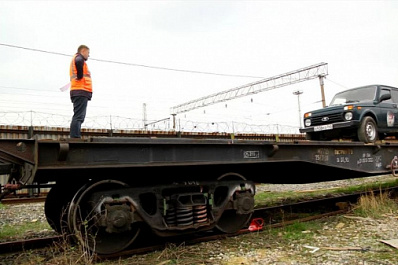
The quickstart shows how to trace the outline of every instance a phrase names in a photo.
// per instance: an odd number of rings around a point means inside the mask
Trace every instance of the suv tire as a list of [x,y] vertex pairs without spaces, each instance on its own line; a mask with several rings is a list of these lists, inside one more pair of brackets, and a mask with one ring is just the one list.
[[378,131],[376,123],[372,117],[368,116],[367,115],[362,121],[358,129],[357,133],[359,141],[367,143],[374,143],[377,139],[378,141]]

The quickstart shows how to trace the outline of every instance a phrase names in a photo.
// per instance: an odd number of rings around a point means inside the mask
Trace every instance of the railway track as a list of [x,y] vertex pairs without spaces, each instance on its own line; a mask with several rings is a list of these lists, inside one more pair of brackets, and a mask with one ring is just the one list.
[[[352,194],[345,194],[326,198],[318,198],[280,205],[272,206],[261,206],[256,208],[253,214],[250,226],[235,233],[229,234],[223,234],[213,231],[200,233],[187,236],[169,237],[165,238],[156,236],[148,236],[148,234],[143,238],[134,243],[132,247],[119,253],[107,255],[95,255],[96,260],[107,259],[113,259],[146,253],[164,249],[168,244],[172,243],[178,245],[182,244],[189,245],[196,244],[202,242],[224,239],[228,237],[234,237],[249,233],[285,226],[299,222],[305,222],[322,218],[343,214],[349,212],[351,205],[356,203],[361,196],[371,192],[375,194],[383,192],[388,192],[392,194],[398,194],[398,186],[364,192],[359,192]],[[54,236],[52,237],[39,238],[0,243],[0,254],[23,251],[40,248],[48,247],[66,240],[64,236]]]
[[7,197],[1,200],[1,203],[5,205],[21,204],[32,203],[45,202],[47,195],[48,194],[43,194],[39,196],[15,197]]

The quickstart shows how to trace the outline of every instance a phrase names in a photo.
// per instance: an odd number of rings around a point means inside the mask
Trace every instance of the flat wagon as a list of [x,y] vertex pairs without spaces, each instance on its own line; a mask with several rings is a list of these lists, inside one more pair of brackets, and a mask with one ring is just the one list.
[[72,235],[98,254],[108,254],[120,252],[133,244],[139,235],[149,227],[151,232],[164,237],[217,229],[224,233],[234,233],[243,228],[249,223],[254,209],[256,183],[308,183],[370,176],[392,173],[397,169],[398,143],[385,141],[367,144],[359,142],[312,141],[302,140],[287,142],[233,139],[208,139],[117,137],[92,137],[87,139],[62,139],[58,140],[30,139],[0,139],[0,173],[8,176],[7,184],[1,186],[0,199],[9,193],[27,186],[52,185],[45,203],[46,219],[55,231]]

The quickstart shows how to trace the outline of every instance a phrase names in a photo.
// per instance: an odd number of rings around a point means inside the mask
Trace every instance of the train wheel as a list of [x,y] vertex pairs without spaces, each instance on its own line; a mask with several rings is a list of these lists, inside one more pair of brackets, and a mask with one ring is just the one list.
[[76,187],[76,185],[71,185],[64,184],[60,185],[57,185],[51,188],[46,198],[45,207],[45,215],[48,223],[54,230],[60,234],[67,232],[67,214],[70,201],[73,197],[76,192],[80,187]]
[[[235,233],[242,229],[250,220],[251,219],[252,213],[246,214],[238,214],[236,210],[234,209],[226,209],[222,214],[220,218],[217,223],[216,228],[220,231],[224,233]],[[219,177],[218,180],[246,180],[243,176],[237,173],[228,173]]]
[[[114,180],[104,180],[94,183],[89,183],[81,188],[75,195],[69,208],[68,217],[68,222],[69,230],[81,244],[83,246],[89,250],[98,254],[111,254],[119,252],[125,249],[134,242],[140,231],[140,227],[135,224],[131,225],[129,228],[119,232],[108,232],[105,226],[100,224],[100,217],[103,212],[99,213],[99,208],[100,201],[92,201],[91,196],[93,193],[103,191],[110,191],[114,189],[119,189],[124,187],[128,187],[128,185],[120,181]],[[123,222],[123,215],[115,216],[114,222],[119,224]]]

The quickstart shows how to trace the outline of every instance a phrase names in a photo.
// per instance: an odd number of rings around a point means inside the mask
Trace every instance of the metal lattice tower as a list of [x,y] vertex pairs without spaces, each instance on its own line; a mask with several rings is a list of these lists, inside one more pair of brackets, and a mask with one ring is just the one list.
[[[320,63],[315,65],[310,66],[286,73],[251,83],[231,89],[223,91],[175,106],[171,108],[171,115],[175,116],[177,114],[186,112],[195,109],[241,97],[266,91],[312,79],[319,78],[321,82],[322,97],[323,97],[323,78],[328,74],[327,63]],[[324,98],[322,98],[323,102],[324,102]]]

